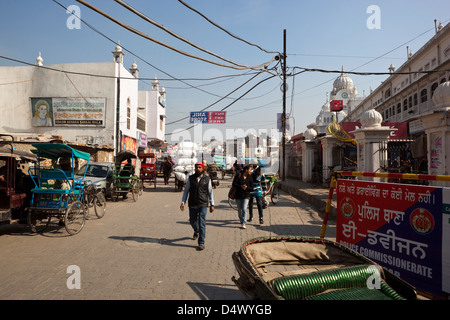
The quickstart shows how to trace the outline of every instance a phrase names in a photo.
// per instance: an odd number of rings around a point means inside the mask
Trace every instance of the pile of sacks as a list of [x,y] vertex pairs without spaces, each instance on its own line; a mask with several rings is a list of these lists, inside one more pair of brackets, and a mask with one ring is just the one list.
[[196,149],[197,149],[195,144],[191,142],[184,142],[179,145],[176,153],[175,160],[175,165],[173,169],[174,174],[177,180],[184,182],[186,182],[187,178],[195,172],[195,164],[198,160],[197,159]]

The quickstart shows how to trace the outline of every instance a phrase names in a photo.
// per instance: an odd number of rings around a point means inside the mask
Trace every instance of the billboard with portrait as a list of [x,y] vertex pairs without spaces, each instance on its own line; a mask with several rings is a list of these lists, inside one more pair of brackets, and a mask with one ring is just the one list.
[[31,98],[32,126],[59,126],[98,127],[105,127],[106,111],[106,98]]

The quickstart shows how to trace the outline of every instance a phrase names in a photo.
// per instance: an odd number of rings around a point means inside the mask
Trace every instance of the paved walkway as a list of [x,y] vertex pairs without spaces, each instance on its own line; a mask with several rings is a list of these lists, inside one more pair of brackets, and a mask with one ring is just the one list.
[[[321,212],[313,205],[283,191],[279,204],[270,206],[264,212],[264,224],[260,225],[257,220],[248,224],[247,229],[241,229],[237,216],[237,212],[228,205],[227,193],[232,179],[226,178],[214,192],[216,207],[215,212],[207,216],[206,250],[197,252],[197,243],[191,239],[193,232],[188,221],[188,213],[179,211],[181,193],[174,191],[173,184],[166,186],[160,181],[156,189],[148,188],[136,203],[129,199],[116,202],[108,201],[107,214],[101,219],[88,220],[85,227],[78,235],[69,236],[55,224],[49,231],[43,234],[31,234],[25,226],[19,225],[0,226],[0,251],[2,255],[0,262],[0,299],[73,299],[77,300],[100,299],[216,300],[244,300],[243,296],[230,278],[237,275],[231,256],[245,241],[256,237],[286,235],[299,235],[319,237],[322,224]],[[81,289],[69,289],[71,276],[75,274],[71,266],[79,267]],[[330,220],[325,238],[335,240],[335,227]],[[300,187],[304,192],[307,187]]]
[[[325,212],[326,204],[328,199],[329,193],[329,188],[323,187],[300,181],[301,180],[287,178],[285,181],[279,181],[282,190],[299,199],[307,202],[316,208],[322,218]],[[329,217],[330,220],[335,220],[336,216],[336,188],[333,193]]]

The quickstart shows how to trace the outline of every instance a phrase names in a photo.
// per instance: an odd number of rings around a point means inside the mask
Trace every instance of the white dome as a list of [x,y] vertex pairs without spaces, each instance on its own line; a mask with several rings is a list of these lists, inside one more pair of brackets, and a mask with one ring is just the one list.
[[444,107],[450,107],[450,80],[439,85],[434,92],[432,99],[435,105],[435,108]]
[[36,63],[38,66],[42,66],[43,64],[43,58],[41,56],[41,52],[39,52],[39,55],[36,59]]
[[308,128],[304,133],[303,135],[305,139],[306,140],[310,140],[314,139],[317,135],[317,131],[312,128]]
[[380,127],[383,119],[380,113],[374,109],[370,109],[363,113],[363,114],[360,121],[363,128],[374,127]]
[[120,45],[120,41],[118,41],[118,43],[116,47],[115,46],[115,51],[118,52],[122,52],[122,47]]
[[352,79],[348,77],[343,73],[334,81],[333,86],[333,92],[337,92],[336,93],[341,90],[348,90],[350,91],[354,89],[354,85]]
[[330,112],[330,105],[328,101],[322,106],[322,107],[321,111],[324,112]]

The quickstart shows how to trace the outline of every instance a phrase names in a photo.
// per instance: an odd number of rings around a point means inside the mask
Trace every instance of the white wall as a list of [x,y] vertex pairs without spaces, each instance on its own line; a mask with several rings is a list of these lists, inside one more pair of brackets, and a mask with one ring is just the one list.
[[[86,143],[91,140],[100,145],[114,145],[117,87],[116,78],[97,77],[75,74],[63,73],[33,66],[25,67],[0,67],[0,84],[9,83],[0,86],[0,131],[19,134],[24,133],[62,136],[64,141]],[[31,122],[32,117],[30,97],[69,98],[106,98],[106,104],[105,124],[103,127],[75,126],[32,127]],[[138,80],[121,79],[121,93],[120,128],[125,135],[136,138],[136,123],[138,100]],[[46,66],[56,69],[81,73],[109,76],[113,77],[118,74],[117,64],[113,62],[104,62],[102,63],[83,63],[50,65]],[[127,111],[126,107],[128,98],[131,106],[131,127],[127,130]],[[128,71],[120,64],[120,73],[122,77],[132,77]]]

